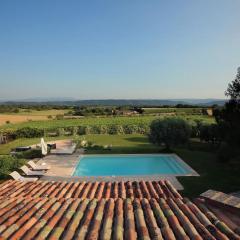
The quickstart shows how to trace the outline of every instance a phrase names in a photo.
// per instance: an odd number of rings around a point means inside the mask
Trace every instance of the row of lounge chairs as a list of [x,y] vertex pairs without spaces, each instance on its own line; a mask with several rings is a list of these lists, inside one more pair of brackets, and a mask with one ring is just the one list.
[[25,175],[26,176],[19,175],[21,174],[16,171],[15,171],[9,174],[13,179],[21,181],[34,181],[38,180],[38,178],[44,175],[46,171],[50,169],[50,166],[49,166],[45,164],[39,165],[33,162],[34,161],[29,161],[27,164],[30,166],[25,165],[20,168]]

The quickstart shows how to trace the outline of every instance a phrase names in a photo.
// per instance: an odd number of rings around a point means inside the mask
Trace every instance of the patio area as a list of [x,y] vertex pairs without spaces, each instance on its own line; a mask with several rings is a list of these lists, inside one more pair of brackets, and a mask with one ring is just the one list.
[[72,176],[75,169],[82,154],[84,154],[84,149],[78,149],[72,155],[67,155],[51,154],[38,161],[39,164],[42,164],[44,162],[51,166],[51,169],[47,171],[45,175],[40,180],[47,181],[56,181],[77,182],[81,181],[92,182],[96,181],[101,182],[131,181],[129,182],[140,181],[153,181],[166,180],[170,181],[173,186],[178,190],[183,190],[183,186],[180,183],[175,176],[167,175],[163,176],[159,175],[137,176],[91,176],[87,177],[87,176],[82,177]]

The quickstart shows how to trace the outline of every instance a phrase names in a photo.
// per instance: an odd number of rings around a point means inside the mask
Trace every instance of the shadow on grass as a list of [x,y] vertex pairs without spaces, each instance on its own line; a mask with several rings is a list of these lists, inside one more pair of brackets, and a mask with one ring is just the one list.
[[126,140],[130,142],[143,143],[149,144],[149,142],[147,136],[145,137],[147,138],[139,137],[131,137],[123,138]]
[[153,153],[159,153],[159,148],[150,145],[144,144],[145,146],[138,147],[140,146],[136,145],[136,147],[123,147],[113,146],[111,150],[103,149],[96,150],[92,149],[87,150],[86,153],[89,154],[128,154]]

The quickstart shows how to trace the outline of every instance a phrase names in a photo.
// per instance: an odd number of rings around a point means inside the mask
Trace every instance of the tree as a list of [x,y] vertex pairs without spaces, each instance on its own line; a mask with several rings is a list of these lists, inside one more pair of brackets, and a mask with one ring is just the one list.
[[231,100],[240,100],[240,66],[237,71],[237,74],[235,80],[233,80],[230,84],[229,82],[228,87],[226,91],[225,90],[225,95],[231,98]]
[[161,146],[163,143],[168,151],[172,147],[180,144],[184,144],[187,143],[190,137],[191,133],[191,128],[190,126],[185,120],[177,118],[167,118],[163,119],[158,119],[153,121],[150,126],[149,141],[156,145]]
[[[236,153],[234,157],[233,154],[229,154],[229,158],[228,160],[235,158],[235,157],[240,154],[240,99],[240,68],[238,68],[238,71],[235,80],[234,80],[229,84],[227,89],[225,93],[225,95],[230,97],[229,101],[225,103],[224,107],[221,109],[215,109],[214,111],[214,115],[216,120],[218,124],[222,126],[224,130],[224,139],[227,146],[231,151],[228,152]],[[221,151],[219,152],[223,152],[225,151]],[[227,159],[227,157],[224,158]]]
[[201,141],[204,141],[216,146],[220,146],[221,143],[223,139],[224,134],[223,129],[223,128],[222,124],[202,124],[199,129],[199,137]]

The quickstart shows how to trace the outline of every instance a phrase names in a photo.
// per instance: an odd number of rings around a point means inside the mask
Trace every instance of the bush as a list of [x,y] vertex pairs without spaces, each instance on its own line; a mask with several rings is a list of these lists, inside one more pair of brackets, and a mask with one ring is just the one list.
[[160,145],[164,144],[167,149],[169,149],[173,146],[181,144],[184,144],[188,142],[191,134],[191,128],[190,126],[185,120],[177,118],[167,118],[165,119],[159,119],[155,120],[151,123],[150,128],[149,139],[152,143],[160,146]]
[[86,147],[87,150],[102,150],[103,148],[103,146],[99,145],[95,145],[93,144]]
[[79,127],[78,128],[78,135],[85,135],[86,133],[86,127],[82,126],[81,126]]
[[210,142],[214,145],[220,145],[223,139],[224,133],[222,128],[221,125],[217,124],[204,124],[200,126],[199,131],[199,136],[201,141]]
[[42,129],[32,128],[27,127],[25,128],[24,128],[16,130],[15,134],[17,138],[29,138],[40,137],[44,136],[44,131]]
[[93,132],[93,130],[91,126],[86,126],[85,129],[85,133],[86,135],[94,133]]
[[119,125],[117,125],[116,128],[116,134],[120,135],[123,134],[124,134],[124,130],[123,126]]
[[79,128],[75,126],[76,127],[72,127],[72,135],[74,136],[78,135],[79,129]]
[[27,162],[23,159],[19,159],[15,157],[2,155],[1,157],[0,155],[0,178],[2,179],[10,177],[8,176],[11,172],[16,170]]
[[108,134],[112,134],[111,135],[117,134],[117,129],[116,125],[110,125],[108,130]]
[[40,148],[38,149],[32,149],[22,152],[20,152],[16,153],[15,157],[19,159],[28,159],[41,158],[43,157],[41,149]]
[[56,117],[56,120],[63,120],[64,119],[64,115],[63,114],[60,114],[56,115],[55,119]]
[[91,130],[91,133],[94,134],[100,134],[101,131],[99,126],[93,126]]
[[64,136],[65,135],[65,131],[64,128],[58,128],[58,136]]
[[131,125],[125,125],[123,126],[124,130],[124,133],[127,134],[132,134],[133,133],[133,129]]
[[100,134],[107,134],[108,132],[108,126],[104,125],[101,125],[100,128]]

